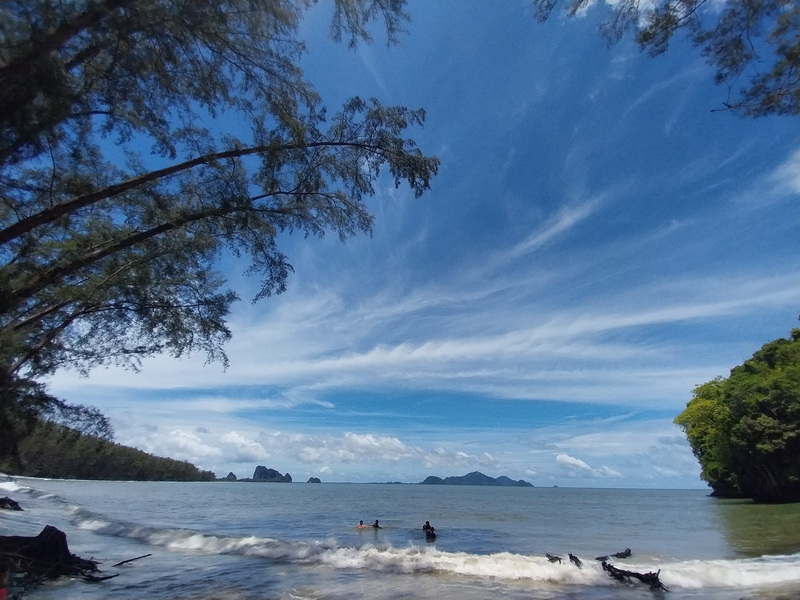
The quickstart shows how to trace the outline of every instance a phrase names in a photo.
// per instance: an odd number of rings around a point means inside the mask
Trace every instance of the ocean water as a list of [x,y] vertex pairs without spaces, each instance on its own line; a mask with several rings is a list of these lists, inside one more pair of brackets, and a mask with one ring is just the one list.
[[[444,600],[502,599],[509,600],[636,600],[640,599],[789,600],[800,598],[800,504],[768,506],[709,498],[705,490],[630,490],[362,484],[167,483],[69,481],[9,478],[0,481],[0,496],[10,496],[22,504],[24,512],[0,511],[0,533],[7,535],[36,535],[47,523],[65,531],[72,553],[101,561],[102,575],[119,575],[100,584],[64,579],[41,586],[24,597],[34,600],[127,599]],[[645,573],[658,571],[669,592],[654,592],[639,582],[620,584],[604,573],[595,557],[628,549],[632,551],[630,558],[610,561],[618,568]],[[427,542],[420,527],[428,519],[439,534],[434,543]],[[382,529],[355,529],[360,519],[370,523],[379,518]],[[147,554],[151,556],[117,567],[112,564]],[[567,559],[568,552],[581,558],[581,569]],[[565,557],[561,564],[548,561],[546,553]]]

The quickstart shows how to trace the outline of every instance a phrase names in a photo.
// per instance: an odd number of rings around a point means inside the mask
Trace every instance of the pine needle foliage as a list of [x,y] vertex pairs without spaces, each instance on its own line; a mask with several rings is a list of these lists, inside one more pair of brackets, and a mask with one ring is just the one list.
[[[421,196],[437,173],[438,159],[424,155],[405,131],[423,125],[424,110],[384,106],[376,99],[354,98],[331,112],[298,66],[306,48],[298,32],[304,15],[317,3],[310,0],[26,0],[4,2],[0,8],[0,412],[11,410],[16,390],[62,368],[89,369],[110,363],[137,369],[143,357],[164,353],[179,357],[196,351],[227,366],[224,345],[232,335],[225,320],[238,296],[216,267],[221,256],[239,256],[260,283],[254,301],[284,291],[292,266],[278,245],[283,234],[351,236],[371,232],[373,221],[366,204],[382,177]],[[370,40],[376,23],[385,29],[389,44],[396,41],[407,18],[403,0],[334,0],[331,35],[352,45]]]

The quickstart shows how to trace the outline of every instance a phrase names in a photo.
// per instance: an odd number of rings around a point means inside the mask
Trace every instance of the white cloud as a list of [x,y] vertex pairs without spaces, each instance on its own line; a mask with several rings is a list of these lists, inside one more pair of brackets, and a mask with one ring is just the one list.
[[231,461],[238,463],[258,461],[267,459],[271,456],[258,442],[241,435],[235,431],[232,431],[223,435],[219,439],[227,448],[225,454],[229,457]]
[[556,456],[555,459],[558,464],[566,466],[571,468],[575,468],[579,470],[593,472],[593,470],[588,464],[583,461],[579,459],[566,454],[561,453]]
[[785,159],[768,173],[755,177],[755,181],[749,185],[741,187],[733,197],[734,202],[752,209],[760,209],[786,199],[796,197],[800,192],[800,147],[790,153]]
[[769,177],[773,182],[775,191],[790,194],[800,194],[800,148],[798,148],[781,164],[777,167]]
[[160,456],[167,456],[196,463],[205,461],[209,459],[221,457],[223,453],[219,448],[207,443],[194,433],[180,429],[170,431],[167,435],[155,433],[146,438],[140,438],[129,443],[147,452]]
[[588,474],[593,477],[602,478],[610,478],[619,479],[623,477],[620,472],[605,465],[598,468],[594,468],[588,465],[585,461],[567,454],[561,453],[555,456],[555,462],[559,465],[565,467],[568,472],[577,472],[583,474]]
[[500,254],[497,262],[504,262],[515,259],[534,251],[562,236],[594,213],[603,202],[605,198],[597,196],[575,205],[562,207],[557,214],[547,221],[539,228],[522,241]]

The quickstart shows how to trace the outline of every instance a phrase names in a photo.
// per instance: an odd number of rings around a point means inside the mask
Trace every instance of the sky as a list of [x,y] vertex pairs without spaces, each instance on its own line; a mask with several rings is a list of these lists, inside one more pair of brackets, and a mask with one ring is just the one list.
[[51,378],[49,391],[69,401],[96,406],[112,420],[117,441],[158,455],[187,460],[220,476],[251,477],[258,464],[290,474],[295,482],[318,476],[323,482],[418,482],[430,475],[443,477],[476,471],[526,480],[537,486],[703,488],[699,466],[674,418],[685,408],[694,387],[730,371],[766,343],[800,326],[800,118],[745,119],[722,109],[728,89],[712,83],[713,72],[696,50],[679,40],[660,58],[641,54],[629,38],[609,48],[597,33],[597,9],[571,22],[557,17],[538,25],[527,0],[413,0],[408,7],[411,18],[399,45],[389,47],[377,29],[374,43],[353,49],[329,40],[327,4],[311,9],[299,32],[309,47],[301,65],[332,113],[350,96],[377,97],[383,104],[426,108],[426,126],[408,132],[425,152],[441,158],[440,172],[422,199],[383,178],[368,205],[376,219],[373,235],[349,239],[283,236],[279,243],[295,268],[285,293],[253,304],[258,284],[243,275],[247,264],[227,261],[219,265],[241,298],[230,317],[229,369],[206,363],[202,354],[179,360],[161,356],[146,360],[140,373],[105,367],[85,378],[66,370]]

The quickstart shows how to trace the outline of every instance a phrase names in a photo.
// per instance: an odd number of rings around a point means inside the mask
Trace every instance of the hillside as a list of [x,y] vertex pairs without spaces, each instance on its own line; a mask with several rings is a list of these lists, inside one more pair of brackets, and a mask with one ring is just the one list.
[[420,484],[435,485],[467,485],[519,487],[533,487],[532,484],[524,480],[513,480],[505,476],[493,478],[477,471],[475,471],[462,476],[451,476],[443,479],[435,476],[429,476]]
[[201,470],[191,463],[157,456],[120,444],[81,434],[66,427],[49,423],[41,423],[34,428],[31,433],[19,442],[20,467],[15,467],[8,457],[0,456],[0,471],[26,476],[71,479],[165,481],[212,481],[216,478],[213,472]]

